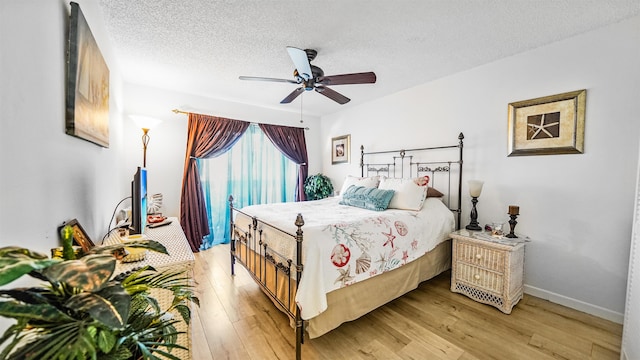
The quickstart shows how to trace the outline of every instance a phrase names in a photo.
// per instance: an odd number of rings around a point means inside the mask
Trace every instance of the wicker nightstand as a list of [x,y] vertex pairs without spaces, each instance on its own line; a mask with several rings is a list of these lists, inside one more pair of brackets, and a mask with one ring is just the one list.
[[510,314],[513,307],[523,297],[524,248],[526,239],[492,238],[488,233],[471,231],[462,229],[455,232],[450,235],[453,240],[452,259],[452,270],[451,291],[463,294],[479,302],[491,305],[496,307],[506,314]]

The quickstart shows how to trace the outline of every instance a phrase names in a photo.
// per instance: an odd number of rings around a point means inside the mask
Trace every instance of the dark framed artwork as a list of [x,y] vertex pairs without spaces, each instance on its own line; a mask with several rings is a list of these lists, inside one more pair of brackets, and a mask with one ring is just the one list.
[[347,163],[350,161],[350,135],[341,136],[332,138],[331,145],[331,152],[332,164]]
[[71,2],[71,9],[69,31],[69,41],[66,98],[66,133],[105,147],[109,147],[109,70],[78,3]]
[[535,155],[584,153],[584,137],[586,89],[564,93],[528,100],[510,103],[508,107],[508,156]]
[[61,228],[67,225],[71,226],[73,230],[73,237],[74,243],[82,248],[83,252],[87,252],[91,250],[95,245],[77,220],[78,219],[74,219],[65,223],[58,229],[60,233]]

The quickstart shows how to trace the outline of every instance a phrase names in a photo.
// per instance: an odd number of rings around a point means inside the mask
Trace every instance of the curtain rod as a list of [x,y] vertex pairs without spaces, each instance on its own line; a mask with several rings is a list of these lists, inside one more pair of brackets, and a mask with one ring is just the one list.
[[[190,114],[190,112],[184,111],[178,109],[174,109],[171,111],[177,114]],[[305,130],[310,130],[309,127],[300,127],[303,128]],[[255,124],[259,124],[261,123],[250,122]],[[215,116],[213,115],[208,115],[211,116]],[[205,115],[207,114],[203,114],[201,115]]]

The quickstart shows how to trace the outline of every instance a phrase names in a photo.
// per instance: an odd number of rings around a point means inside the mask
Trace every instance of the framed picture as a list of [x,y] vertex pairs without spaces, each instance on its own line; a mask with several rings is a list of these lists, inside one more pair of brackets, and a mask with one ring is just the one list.
[[77,220],[78,219],[74,219],[65,223],[58,229],[58,233],[64,226],[68,225],[72,227],[73,231],[73,237],[74,243],[82,248],[83,252],[87,252],[91,250],[95,245],[80,224]]
[[341,136],[332,138],[331,145],[331,152],[332,164],[347,163],[350,161],[350,135]]
[[109,70],[80,8],[76,2],[70,2],[71,10],[69,30],[69,42],[66,99],[66,133],[105,147],[109,147]]
[[528,100],[510,103],[508,107],[508,156],[561,154],[584,153],[584,136],[586,89]]

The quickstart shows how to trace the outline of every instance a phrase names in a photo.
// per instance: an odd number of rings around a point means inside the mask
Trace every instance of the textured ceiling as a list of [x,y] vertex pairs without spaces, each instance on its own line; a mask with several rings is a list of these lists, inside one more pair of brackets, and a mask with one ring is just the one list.
[[[305,114],[324,115],[366,102],[401,90],[619,21],[640,14],[640,0],[425,0],[403,1],[356,0],[263,0],[259,1],[161,0],[98,0],[124,80],[128,82],[239,102],[299,112],[301,97]],[[315,92],[306,92],[289,105],[278,103],[297,86],[293,84],[238,80],[239,75],[292,79],[293,66],[285,46],[316,49],[319,53],[312,64],[321,67],[327,75],[371,71],[377,74],[377,84],[333,86],[333,89],[352,99],[347,105],[340,105]]]

